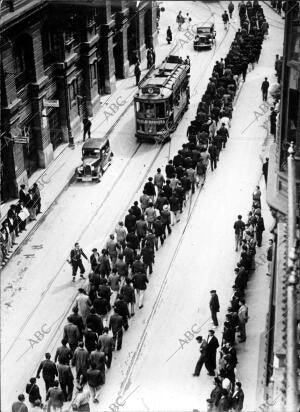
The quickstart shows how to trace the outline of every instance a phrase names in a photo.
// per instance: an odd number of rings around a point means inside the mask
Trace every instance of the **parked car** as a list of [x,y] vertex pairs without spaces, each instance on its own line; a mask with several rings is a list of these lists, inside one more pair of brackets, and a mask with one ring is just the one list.
[[76,169],[76,179],[79,181],[87,182],[95,180],[95,181],[99,182],[102,175],[111,163],[111,159],[113,155],[110,148],[110,144],[108,138],[104,137],[105,138],[91,138],[87,140],[84,144],[82,148],[82,165]]
[[194,49],[196,50],[207,49],[211,49],[212,47],[215,43],[215,38],[216,34],[213,23],[211,23],[206,26],[203,26],[197,27],[197,32],[195,36],[194,45]]

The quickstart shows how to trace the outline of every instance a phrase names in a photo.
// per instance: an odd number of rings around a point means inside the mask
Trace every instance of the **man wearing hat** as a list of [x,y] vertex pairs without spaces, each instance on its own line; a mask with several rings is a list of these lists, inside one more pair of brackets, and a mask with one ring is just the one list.
[[200,345],[199,349],[200,353],[200,356],[195,368],[195,370],[193,376],[199,376],[203,365],[205,361],[206,353],[207,342],[201,337],[203,336],[197,336],[196,339],[197,341]]
[[219,312],[220,308],[218,296],[216,293],[216,290],[212,290],[210,291],[211,295],[211,298],[209,304],[210,309],[211,313],[212,320],[214,324],[214,326],[218,326],[217,312]]
[[209,330],[208,332],[207,345],[206,350],[205,365],[208,371],[208,375],[213,376],[215,376],[216,362],[216,356],[217,348],[219,347],[219,343],[217,338],[213,335],[215,334],[214,330]]

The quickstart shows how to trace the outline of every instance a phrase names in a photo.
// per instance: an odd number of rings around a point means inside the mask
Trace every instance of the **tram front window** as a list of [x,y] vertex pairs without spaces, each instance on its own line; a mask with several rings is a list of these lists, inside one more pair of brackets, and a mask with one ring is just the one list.
[[154,104],[147,104],[146,106],[145,117],[148,118],[154,118],[155,116]]

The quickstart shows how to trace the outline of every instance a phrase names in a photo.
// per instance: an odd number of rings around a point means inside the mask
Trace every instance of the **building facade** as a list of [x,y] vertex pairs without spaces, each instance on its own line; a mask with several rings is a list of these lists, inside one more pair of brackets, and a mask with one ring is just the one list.
[[72,142],[79,131],[84,118],[93,116],[99,108],[101,95],[112,93],[116,88],[116,81],[130,76],[137,58],[141,60],[145,58],[147,48],[157,43],[157,5],[151,1],[99,0],[2,0],[1,5],[0,34],[1,70],[1,196],[3,201],[16,196],[21,182],[27,182],[28,177],[37,169],[47,167],[53,159],[54,152],[61,143]]
[[300,253],[299,243],[300,235],[299,227],[300,209],[299,205],[300,193],[300,21],[299,2],[292,0],[288,0],[285,18],[284,49],[281,82],[281,100],[275,140],[270,149],[267,189],[267,201],[274,218],[274,225],[273,229],[274,237],[272,271],[271,276],[269,314],[263,339],[265,347],[265,359],[261,382],[264,389],[264,402],[257,407],[262,410],[293,412],[299,410],[300,346],[300,289],[299,285]]

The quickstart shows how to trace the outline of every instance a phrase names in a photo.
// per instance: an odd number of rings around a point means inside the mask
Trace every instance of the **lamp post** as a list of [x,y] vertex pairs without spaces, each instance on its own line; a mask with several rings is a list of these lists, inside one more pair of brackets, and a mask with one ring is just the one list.
[[287,296],[287,343],[286,366],[287,375],[286,390],[286,412],[293,412],[298,410],[298,387],[297,364],[297,300],[296,289],[298,282],[298,278],[296,266],[297,257],[296,242],[297,244],[296,233],[296,172],[294,144],[292,142],[288,150],[288,184],[288,249],[289,253],[288,258]]

